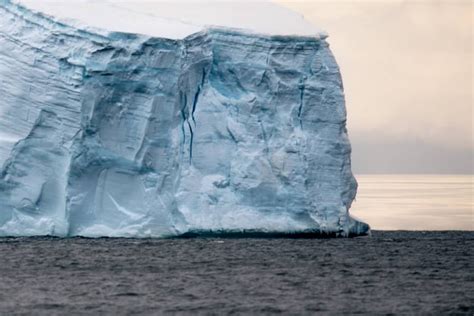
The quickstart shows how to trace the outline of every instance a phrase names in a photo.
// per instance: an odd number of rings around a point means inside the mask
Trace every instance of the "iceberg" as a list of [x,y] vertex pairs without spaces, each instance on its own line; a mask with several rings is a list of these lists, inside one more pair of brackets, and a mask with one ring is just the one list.
[[[261,9],[285,18],[296,18],[299,22],[287,30],[269,30],[269,25],[255,18],[241,24],[214,14],[222,20],[202,24],[191,9],[180,20],[172,10],[162,10],[162,16],[149,15],[150,9],[138,11],[126,5],[109,1],[60,3],[0,0],[0,236],[29,236],[34,235],[79,236],[165,237],[194,234],[315,234],[342,236],[367,234],[370,226],[351,217],[348,212],[357,190],[357,183],[351,171],[350,146],[346,128],[346,113],[341,75],[323,32],[308,27],[290,12],[270,3],[262,2]],[[129,20],[142,22],[103,25],[105,19],[91,18],[93,12],[110,13],[117,16],[130,12]],[[230,9],[231,14],[246,16],[246,10]]]

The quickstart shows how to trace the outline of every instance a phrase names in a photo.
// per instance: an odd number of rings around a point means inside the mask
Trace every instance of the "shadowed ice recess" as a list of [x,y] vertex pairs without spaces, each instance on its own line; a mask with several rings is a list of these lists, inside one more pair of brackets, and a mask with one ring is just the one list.
[[305,34],[262,35],[260,27],[245,31],[221,27],[202,27],[182,37],[151,34],[143,35],[94,28],[75,21],[68,22],[8,0],[0,1],[0,236],[24,236],[28,235],[158,237],[200,234],[292,234],[359,235],[368,233],[369,226],[350,217],[348,211],[356,194],[357,184],[351,172],[350,145],[347,135],[343,88],[339,70],[323,33]]

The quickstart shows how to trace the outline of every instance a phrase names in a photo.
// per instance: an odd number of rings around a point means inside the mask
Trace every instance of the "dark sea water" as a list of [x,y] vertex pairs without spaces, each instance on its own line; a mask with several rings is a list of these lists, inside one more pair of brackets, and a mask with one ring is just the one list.
[[64,315],[87,314],[99,315],[200,314],[352,314],[447,314],[474,315],[474,232],[392,232],[374,231],[371,237],[328,239],[248,238],[134,239],[110,238],[95,239],[75,238],[0,238],[0,315]]

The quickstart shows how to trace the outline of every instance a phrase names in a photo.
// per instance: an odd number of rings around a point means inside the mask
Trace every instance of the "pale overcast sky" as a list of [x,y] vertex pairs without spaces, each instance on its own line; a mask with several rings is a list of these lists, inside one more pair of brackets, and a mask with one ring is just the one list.
[[446,0],[442,1],[373,1],[339,0],[327,1],[312,0],[308,1],[278,1],[303,14],[306,18],[329,33],[329,42],[341,68],[346,94],[349,136],[353,145],[353,168],[356,173],[473,173],[473,132],[472,128],[473,84],[472,80],[473,68],[473,5],[471,1]]

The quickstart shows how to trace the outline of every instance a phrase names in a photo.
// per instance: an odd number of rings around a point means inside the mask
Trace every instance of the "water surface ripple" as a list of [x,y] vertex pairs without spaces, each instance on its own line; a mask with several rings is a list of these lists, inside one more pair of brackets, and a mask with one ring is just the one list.
[[235,238],[149,239],[102,238],[98,239],[72,238],[0,238],[0,315],[26,314],[47,315],[103,314],[109,315],[177,313],[175,314],[308,314],[435,314],[459,314],[472,315],[474,311],[474,271],[473,266],[474,232],[390,232],[374,231],[372,237],[341,239]]

